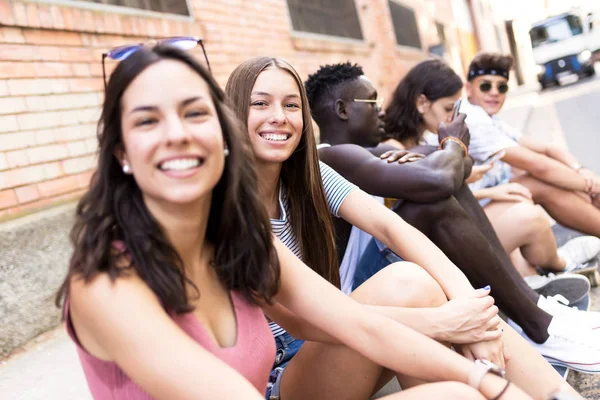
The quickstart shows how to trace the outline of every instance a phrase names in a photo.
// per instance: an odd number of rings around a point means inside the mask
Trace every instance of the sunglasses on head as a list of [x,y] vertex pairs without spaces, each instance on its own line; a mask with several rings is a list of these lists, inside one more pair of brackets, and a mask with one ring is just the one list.
[[[483,92],[485,93],[489,92],[492,88],[493,86],[492,82],[484,81],[479,85],[479,89]],[[503,82],[499,83],[498,83],[496,87],[499,93],[502,94],[506,94],[509,89],[509,87],[507,83]]]
[[203,53],[209,72],[211,72],[210,64],[201,38],[195,37],[172,37],[156,40],[151,40],[145,43],[141,43],[117,47],[107,52],[102,54],[102,62],[104,85],[106,90],[107,84],[105,65],[105,60],[107,57],[118,62],[124,60],[141,48],[146,47],[151,45],[155,46],[161,44],[170,45],[178,48],[182,50],[189,50],[195,48],[198,44],[202,49]]

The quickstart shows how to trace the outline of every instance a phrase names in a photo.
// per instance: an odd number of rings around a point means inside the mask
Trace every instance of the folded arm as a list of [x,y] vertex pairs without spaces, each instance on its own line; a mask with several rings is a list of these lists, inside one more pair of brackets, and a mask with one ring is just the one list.
[[[415,202],[433,202],[451,196],[464,179],[464,163],[460,146],[451,142],[447,144],[449,150],[435,152],[424,159],[414,162],[402,164],[394,163],[387,163],[360,146],[350,144],[338,145],[320,150],[319,154],[322,161],[329,165],[345,178],[367,192],[376,196],[403,199]],[[456,146],[458,150],[451,150]]]

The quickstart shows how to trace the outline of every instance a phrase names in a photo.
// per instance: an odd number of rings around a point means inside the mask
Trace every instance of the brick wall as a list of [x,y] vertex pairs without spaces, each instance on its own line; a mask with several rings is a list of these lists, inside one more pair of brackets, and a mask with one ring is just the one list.
[[[102,52],[115,46],[142,41],[147,38],[183,35],[196,35],[204,37],[209,58],[218,81],[224,85],[229,74],[240,62],[257,55],[270,55],[284,57],[305,77],[321,64],[349,60],[360,63],[384,95],[388,95],[401,77],[413,65],[427,56],[421,51],[396,46],[387,0],[355,0],[365,41],[351,41],[292,32],[286,0],[192,0],[194,17],[186,18],[107,8],[82,2],[73,7],[45,2],[0,0],[0,221],[79,197],[87,186],[95,163],[96,127],[103,91],[101,62]],[[424,49],[429,44],[434,19],[446,23],[448,40],[455,46],[459,41],[449,13],[451,0],[398,0],[416,11]]]

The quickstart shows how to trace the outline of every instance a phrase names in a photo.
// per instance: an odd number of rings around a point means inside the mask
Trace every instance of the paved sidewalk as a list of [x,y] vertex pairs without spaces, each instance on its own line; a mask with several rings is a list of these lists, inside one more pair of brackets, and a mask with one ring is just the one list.
[[20,353],[16,354],[0,362],[0,399],[7,400],[92,400],[79,362],[75,347],[62,326],[40,336],[23,348]]

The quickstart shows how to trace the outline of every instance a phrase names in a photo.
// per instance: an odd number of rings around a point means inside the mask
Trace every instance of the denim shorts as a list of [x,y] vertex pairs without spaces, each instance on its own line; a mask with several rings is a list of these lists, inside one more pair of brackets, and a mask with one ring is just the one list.
[[280,387],[281,377],[284,370],[288,363],[298,351],[305,341],[293,338],[289,333],[286,332],[282,335],[275,337],[276,347],[276,357],[274,365],[269,377],[266,394],[266,400],[280,400]]
[[397,255],[384,244],[374,238],[367,244],[367,245],[356,267],[353,283],[352,290],[354,290],[378,272],[393,263],[403,261],[405,261]]

